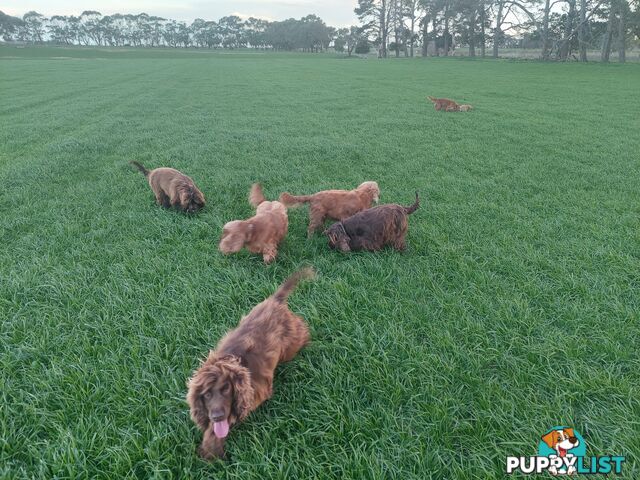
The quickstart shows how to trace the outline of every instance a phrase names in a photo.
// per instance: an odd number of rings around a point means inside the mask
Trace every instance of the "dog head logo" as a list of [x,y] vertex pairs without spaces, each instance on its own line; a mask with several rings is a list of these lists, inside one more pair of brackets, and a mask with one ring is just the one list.
[[560,429],[551,431],[542,436],[542,441],[550,448],[556,451],[559,457],[563,457],[567,456],[567,452],[576,448],[580,445],[580,441],[576,436],[572,428],[562,428]]
[[[565,459],[569,460],[574,457],[584,457],[586,454],[586,444],[584,440],[575,429],[561,426],[557,426],[542,435],[538,450],[538,454],[553,459]],[[570,462],[562,462],[571,466],[559,468],[550,467],[549,471],[553,474],[567,474],[571,475],[576,473],[576,467]]]

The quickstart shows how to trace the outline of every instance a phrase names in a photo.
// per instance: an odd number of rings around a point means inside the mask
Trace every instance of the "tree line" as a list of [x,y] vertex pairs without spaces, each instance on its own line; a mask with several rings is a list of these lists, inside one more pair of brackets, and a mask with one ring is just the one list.
[[292,19],[271,22],[254,17],[243,20],[237,16],[226,16],[214,22],[197,18],[191,24],[141,13],[137,15],[125,14],[103,15],[99,12],[87,10],[76,16],[66,16],[56,15],[49,18],[34,11],[27,12],[22,18],[12,17],[0,12],[0,37],[7,41],[16,41],[34,43],[51,43],[60,45],[162,47],[239,48],[267,48],[279,50],[300,50],[317,52],[327,49],[335,36],[336,29],[329,27],[317,15],[309,15],[298,20]]
[[376,45],[379,57],[388,57],[389,51],[413,57],[415,46],[420,45],[423,54],[450,55],[455,47],[467,48],[470,57],[479,55],[497,57],[500,48],[529,48],[538,49],[543,60],[574,60],[587,61],[587,50],[600,50],[600,59],[607,63],[613,49],[617,48],[619,61],[624,62],[626,48],[640,38],[640,0],[359,0],[355,12],[362,23],[362,28]]
[[417,54],[446,56],[463,49],[469,56],[498,57],[500,48],[517,48],[538,49],[543,60],[587,60],[587,50],[600,50],[601,61],[608,62],[612,52],[617,48],[619,61],[624,62],[626,49],[640,37],[640,0],[359,0],[355,12],[361,23],[347,28],[333,28],[316,15],[280,21],[269,21],[252,17],[244,20],[237,16],[224,16],[217,21],[197,19],[189,24],[144,13],[103,15],[99,12],[88,10],[77,16],[55,15],[49,18],[32,10],[19,19],[0,12],[0,38],[6,41],[68,45],[120,46],[150,47],[249,48],[319,52],[332,48],[339,52],[354,53],[368,53],[372,47],[382,59],[390,55],[412,57]]

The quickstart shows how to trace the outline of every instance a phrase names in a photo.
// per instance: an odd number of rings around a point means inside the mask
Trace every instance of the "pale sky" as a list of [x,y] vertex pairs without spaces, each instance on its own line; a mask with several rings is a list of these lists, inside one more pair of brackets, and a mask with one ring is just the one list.
[[10,15],[21,17],[26,12],[34,10],[48,17],[55,15],[78,15],[85,10],[96,10],[105,15],[116,13],[138,14],[143,12],[152,15],[189,22],[197,18],[208,20],[217,20],[221,17],[234,14],[243,17],[253,16],[273,20],[282,20],[288,18],[299,18],[311,13],[320,16],[328,25],[338,27],[356,24],[358,20],[353,12],[358,0],[202,0],[109,0],[1,0],[0,10]]

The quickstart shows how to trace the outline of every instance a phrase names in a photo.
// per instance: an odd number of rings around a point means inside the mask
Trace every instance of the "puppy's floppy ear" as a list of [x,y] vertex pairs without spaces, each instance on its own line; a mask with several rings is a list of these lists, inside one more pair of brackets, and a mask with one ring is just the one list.
[[179,198],[180,206],[184,209],[186,209],[191,199],[191,193],[189,189],[185,187],[178,187],[179,189]]
[[546,434],[541,438],[544,443],[550,448],[554,448],[557,442],[557,433],[554,429],[552,431]]
[[346,253],[351,251],[351,249],[346,239],[341,239],[338,243],[338,247],[340,250],[341,251]]
[[190,414],[192,419],[202,430],[206,430],[209,424],[209,417],[202,399],[201,400],[202,389],[206,380],[205,377],[207,373],[203,371],[199,371],[189,380],[188,385],[187,401],[190,407]]
[[234,397],[232,407],[234,413],[239,420],[243,419],[250,413],[254,400],[254,390],[251,383],[251,379],[249,370],[240,364],[239,358],[232,355],[228,355],[218,360],[223,363],[224,367],[229,373],[231,382],[233,383]]
[[203,193],[196,189],[193,197],[195,201],[201,209],[206,204],[206,200]]

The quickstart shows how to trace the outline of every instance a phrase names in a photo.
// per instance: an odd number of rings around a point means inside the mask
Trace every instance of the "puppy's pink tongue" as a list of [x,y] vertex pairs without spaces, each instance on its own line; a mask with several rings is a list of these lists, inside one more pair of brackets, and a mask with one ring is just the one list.
[[214,422],[213,429],[214,429],[214,433],[217,438],[224,438],[228,435],[229,429],[229,424],[227,420],[226,420],[218,422]]

